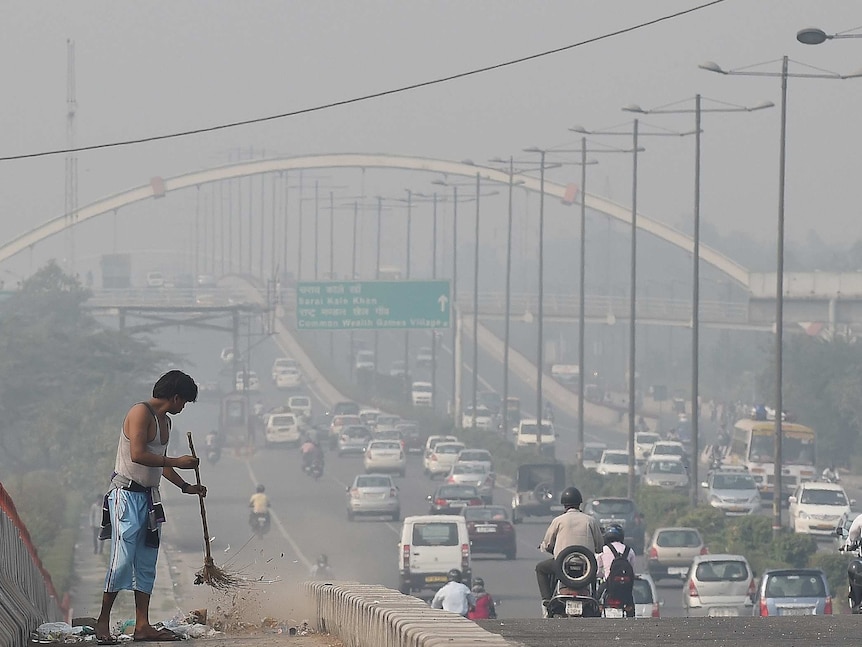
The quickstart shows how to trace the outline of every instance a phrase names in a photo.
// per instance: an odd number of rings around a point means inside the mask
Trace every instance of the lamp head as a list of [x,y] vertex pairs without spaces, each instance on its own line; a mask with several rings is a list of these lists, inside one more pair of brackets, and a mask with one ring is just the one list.
[[524,152],[535,153],[540,153],[543,151],[537,147],[533,146],[522,149]]
[[649,113],[637,104],[630,104],[622,108],[623,111],[638,113],[643,114]]
[[590,132],[586,128],[581,125],[576,125],[568,129],[571,131],[583,134],[590,134]]
[[831,37],[825,33],[822,29],[810,27],[799,30],[796,37],[799,42],[804,44],[811,45],[821,44]]
[[774,103],[770,101],[762,101],[749,108],[749,111],[759,110],[774,107]]
[[712,61],[707,61],[697,66],[700,68],[705,70],[723,74],[727,74],[727,72],[721,68],[718,64]]

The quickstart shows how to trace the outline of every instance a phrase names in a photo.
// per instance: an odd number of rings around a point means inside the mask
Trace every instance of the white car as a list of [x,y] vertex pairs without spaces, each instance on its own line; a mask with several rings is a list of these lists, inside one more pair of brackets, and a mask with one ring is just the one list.
[[272,380],[276,381],[279,372],[285,369],[294,369],[299,370],[299,366],[295,359],[287,357],[279,357],[274,360],[271,371]]
[[277,374],[275,380],[275,384],[277,388],[286,390],[296,389],[302,387],[302,375],[296,368],[286,368],[280,370]]
[[685,462],[687,459],[687,453],[683,444],[677,441],[659,441],[654,443],[649,455],[651,457],[679,456]]
[[165,286],[165,280],[162,272],[156,271],[152,271],[147,273],[146,280],[148,287],[153,287],[160,288]]
[[375,426],[377,418],[383,413],[378,409],[361,409],[358,414],[363,424],[372,428]]
[[398,415],[385,414],[381,414],[375,419],[374,430],[376,433],[380,432],[396,430],[398,425],[403,421]]
[[493,458],[491,452],[485,449],[463,449],[458,456],[458,462],[474,462],[486,464],[489,472],[494,472]]
[[490,470],[487,462],[473,462],[458,460],[453,465],[446,478],[447,483],[452,484],[475,485],[478,489],[483,501],[486,505],[491,504],[493,500],[493,492],[495,485],[495,476]]
[[651,453],[655,444],[661,441],[660,435],[654,432],[637,432],[635,435],[635,443],[634,448],[636,460],[646,460]]
[[810,482],[800,484],[788,499],[790,503],[789,510],[790,527],[797,533],[804,533],[827,536],[833,535],[837,526],[841,524],[845,516],[850,516],[850,508],[856,501],[847,498],[845,490],[840,484],[834,484],[819,482]]
[[376,367],[374,351],[368,350],[360,350],[356,352],[354,368],[357,371],[374,371]]
[[406,455],[399,440],[373,440],[368,443],[364,456],[364,468],[367,473],[397,472],[403,478],[406,470]]
[[421,347],[418,352],[416,358],[416,365],[430,367],[432,364],[433,359],[432,354],[432,349],[429,347]]
[[586,469],[596,470],[603,454],[607,447],[606,443],[592,442],[584,442],[583,457],[583,467]]
[[465,447],[464,443],[452,442],[438,442],[430,452],[426,454],[423,460],[423,466],[425,474],[432,478],[438,475],[444,475],[448,473],[454,463],[458,461],[458,456]]
[[688,473],[680,457],[672,456],[664,456],[662,457],[652,457],[646,461],[644,468],[643,484],[647,486],[659,487],[672,490],[687,489],[690,483]]
[[553,457],[555,451],[556,439],[557,435],[553,423],[547,419],[541,419],[541,426],[536,419],[522,419],[519,424],[515,442],[516,447],[523,448],[535,448],[540,445],[542,453],[547,456]]
[[279,413],[277,414],[272,414],[268,417],[265,428],[265,438],[267,446],[274,444],[291,444],[298,445],[301,438],[298,422],[296,416],[292,413]]
[[253,371],[243,372],[245,371],[238,371],[236,375],[235,390],[238,391],[260,391],[260,382],[257,374]]
[[[605,450],[599,463],[596,469],[597,473],[603,475],[627,475],[629,472],[629,453],[625,450]],[[634,472],[637,477],[641,472],[640,468],[636,463],[634,467]]]
[[700,485],[706,489],[706,497],[709,504],[728,515],[751,514],[757,513],[761,506],[761,499],[757,485],[751,475],[745,472],[731,471],[722,469],[710,473],[706,481]]
[[305,396],[291,396],[287,403],[292,412],[305,419],[310,419],[312,414],[312,405],[310,397]]
[[[493,417],[491,411],[485,407],[480,405],[476,407],[475,416],[475,428],[482,430],[491,431],[493,428]],[[473,428],[474,424],[474,414],[472,404],[464,409],[462,417],[462,428],[467,429]]]
[[413,406],[431,407],[433,404],[432,400],[433,386],[431,382],[413,382],[411,389],[411,398]]

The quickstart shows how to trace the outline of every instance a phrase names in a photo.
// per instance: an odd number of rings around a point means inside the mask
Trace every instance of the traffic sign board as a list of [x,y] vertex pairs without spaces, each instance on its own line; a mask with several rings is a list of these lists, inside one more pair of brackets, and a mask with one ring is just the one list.
[[450,326],[450,282],[445,280],[419,281],[410,280],[406,281],[350,281],[298,282],[296,308],[297,328],[302,330],[446,328]]

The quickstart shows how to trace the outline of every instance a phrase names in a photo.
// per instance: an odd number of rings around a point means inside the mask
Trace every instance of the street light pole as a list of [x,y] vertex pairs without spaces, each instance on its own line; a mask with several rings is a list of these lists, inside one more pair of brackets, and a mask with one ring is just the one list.
[[782,452],[783,364],[783,290],[785,203],[786,118],[787,106],[787,81],[788,77],[843,80],[862,76],[862,70],[846,75],[829,72],[808,72],[791,74],[788,69],[789,59],[786,55],[782,57],[782,65],[780,73],[755,71],[751,69],[726,70],[713,62],[707,62],[698,66],[702,69],[724,75],[781,77],[781,111],[779,161],[779,184],[777,237],[776,284],[776,293],[775,386],[774,468],[773,473],[774,484],[773,505],[773,533],[777,534],[782,529],[781,501],[782,469],[783,457]]
[[[436,411],[437,407],[436,392],[437,350],[437,344],[438,334],[436,330],[431,330],[431,359],[432,363],[431,372],[431,401],[432,411]],[[432,259],[432,279],[437,279],[437,238],[438,230],[437,207],[437,194],[435,191],[433,194]]]
[[586,231],[585,227],[586,219],[586,190],[587,144],[586,137],[581,138],[581,184],[580,189],[581,195],[580,218],[579,283],[579,320],[578,343],[579,373],[578,406],[578,420],[576,462],[579,468],[583,468],[585,413],[584,415],[585,393],[585,276],[586,264],[585,260],[586,248],[585,239]]
[[472,340],[473,344],[472,369],[472,429],[476,431],[477,419],[478,393],[478,314],[478,290],[480,226],[480,175],[477,171],[476,178],[476,197],[474,259],[473,298]]
[[692,506],[696,506],[699,498],[699,376],[699,311],[700,289],[700,247],[701,159],[702,112],[752,112],[774,106],[771,102],[762,102],[753,106],[731,106],[725,105],[721,107],[702,109],[702,95],[696,94],[694,110],[688,109],[662,108],[646,110],[637,105],[631,105],[623,108],[624,111],[646,114],[681,114],[695,112],[695,158],[693,240],[692,313],[691,317],[692,335],[691,378],[691,430],[692,442],[690,498]]
[[[405,278],[409,281],[411,274],[411,242],[412,214],[412,191],[407,189],[407,212],[406,235],[406,269]],[[405,392],[405,396],[408,400],[411,398],[409,384],[409,330],[405,330],[404,337]]]
[[510,316],[511,312],[511,264],[512,242],[513,210],[513,192],[514,160],[510,155],[509,164],[509,171],[507,221],[506,277],[505,282],[505,315],[504,348],[503,375],[502,420],[503,434],[509,438],[510,429],[508,415],[509,373]]
[[633,166],[631,224],[630,303],[629,352],[629,371],[628,380],[629,394],[628,411],[629,415],[628,436],[629,449],[628,494],[629,498],[634,497],[635,481],[635,459],[633,450],[635,437],[635,405],[636,393],[635,389],[636,349],[636,339],[637,249],[637,182],[638,160],[638,119],[633,119]]

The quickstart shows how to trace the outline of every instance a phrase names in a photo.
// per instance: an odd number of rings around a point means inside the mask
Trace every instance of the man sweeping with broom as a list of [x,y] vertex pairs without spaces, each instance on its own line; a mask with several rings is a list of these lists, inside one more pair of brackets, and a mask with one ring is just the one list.
[[159,490],[162,475],[186,494],[206,496],[206,487],[187,483],[175,470],[198,468],[199,459],[194,456],[167,457],[166,452],[170,436],[171,421],[167,414],[175,415],[181,412],[187,403],[197,401],[198,387],[190,376],[178,370],[171,370],[155,383],[151,400],[132,405],[123,423],[110,490],[105,498],[102,538],[111,537],[111,552],[100,614],[95,627],[98,644],[117,644],[117,639],[110,634],[110,613],[119,590],[134,590],[136,615],[133,637],[135,641],[173,641],[181,638],[166,628],[158,630],[149,623],[149,605],[154,583],[160,536],[159,524],[165,521]]

